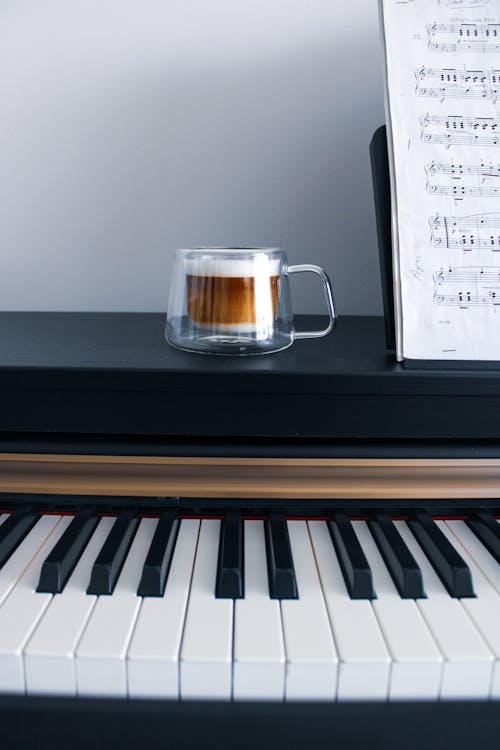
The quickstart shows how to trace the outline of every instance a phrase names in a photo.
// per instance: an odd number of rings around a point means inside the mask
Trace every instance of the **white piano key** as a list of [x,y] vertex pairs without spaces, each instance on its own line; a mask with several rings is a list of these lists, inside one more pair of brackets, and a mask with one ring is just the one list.
[[285,696],[286,700],[334,700],[337,693],[338,659],[306,522],[302,521],[288,521],[288,528],[299,596],[298,600],[281,600],[281,607],[286,654],[287,658]]
[[203,520],[201,524],[181,650],[180,677],[181,698],[218,699],[230,700],[232,691],[232,642],[233,620],[233,599],[215,599],[215,588],[220,526],[220,520]]
[[88,619],[97,600],[97,596],[87,595],[86,591],[90,578],[92,566],[114,522],[115,518],[102,518],[83,552],[62,593],[54,596],[24,650],[24,659],[27,693],[63,694],[76,695],[75,649]]
[[484,574],[481,568],[483,564],[488,568],[483,552],[489,555],[482,545],[465,523],[461,521],[437,521],[438,525],[450,541],[468,564],[471,572],[476,598],[465,598],[461,600],[464,607],[495,656],[491,689],[491,698],[500,699],[500,596],[494,587]]
[[127,687],[126,653],[142,599],[136,595],[145,558],[157,523],[156,519],[142,519],[127,556],[113,593],[109,595],[99,596],[76,650],[77,695],[102,695],[127,697]]
[[191,519],[181,521],[165,591],[162,597],[144,597],[127,655],[128,689],[130,697],[148,697],[178,699],[179,695],[179,654],[192,573],[194,564],[200,523],[198,520]]
[[489,698],[493,667],[494,656],[472,622],[460,601],[450,596],[405,522],[397,521],[396,526],[414,557],[422,572],[427,598],[417,600],[417,605],[428,625],[445,659],[443,669],[440,697],[444,699],[472,698],[483,699]]
[[267,570],[263,521],[244,521],[245,585],[245,598],[235,600],[233,666],[233,698],[249,700],[283,700],[285,688],[285,656],[280,607],[279,601],[270,599]]
[[365,522],[355,521],[353,526],[367,558],[374,577],[374,586],[377,596],[372,605],[393,660],[389,692],[389,699],[437,699],[440,689],[443,657],[424,620],[414,601],[401,599]]
[[[42,518],[38,521],[7,561],[0,569],[0,604],[4,601],[35,555],[37,551],[51,532],[59,520],[61,516],[51,516],[46,516],[49,520],[40,525]],[[4,521],[9,516],[6,513]]]
[[[26,539],[31,538],[31,543],[38,539],[38,547],[29,551],[26,547],[27,559],[17,561],[24,565],[24,571],[9,595],[0,607],[0,692],[25,693],[25,679],[23,659],[23,649],[42,614],[52,598],[52,594],[36,593],[42,565],[45,558],[50,552],[71,521],[72,517],[63,517],[56,515],[46,515],[41,518]],[[10,563],[24,545],[20,547],[10,559]],[[31,535],[36,531],[36,536]]]
[[385,700],[388,694],[391,665],[391,659],[370,602],[366,600],[352,600],[349,596],[326,523],[322,521],[309,521],[308,523],[324,595],[339,657],[338,700]]

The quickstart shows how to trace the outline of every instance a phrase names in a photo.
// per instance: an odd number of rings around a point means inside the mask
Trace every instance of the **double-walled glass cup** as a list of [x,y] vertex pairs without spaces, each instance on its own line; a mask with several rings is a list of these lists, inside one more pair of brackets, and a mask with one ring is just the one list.
[[[290,346],[295,339],[323,337],[333,329],[336,319],[332,288],[326,272],[317,265],[288,265],[286,254],[277,248],[207,248],[176,250],[173,264],[166,327],[166,341],[178,348],[195,352],[237,355],[262,354],[280,351]],[[295,332],[288,276],[301,272],[314,272],[322,279],[330,323],[324,330]]]

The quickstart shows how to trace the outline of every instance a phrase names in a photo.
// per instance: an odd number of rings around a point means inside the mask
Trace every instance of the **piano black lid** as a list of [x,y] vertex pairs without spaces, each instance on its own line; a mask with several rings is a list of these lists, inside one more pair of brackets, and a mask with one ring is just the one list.
[[[382,317],[343,317],[332,335],[320,340],[299,340],[287,351],[258,357],[231,358],[185,353],[169,347],[164,340],[164,314],[139,313],[9,313],[0,313],[0,431],[4,433],[69,433],[79,435],[110,435],[217,438],[262,438],[348,440],[498,440],[500,436],[500,372],[485,370],[405,370],[386,352]],[[318,321],[299,317],[297,328],[309,328]]]

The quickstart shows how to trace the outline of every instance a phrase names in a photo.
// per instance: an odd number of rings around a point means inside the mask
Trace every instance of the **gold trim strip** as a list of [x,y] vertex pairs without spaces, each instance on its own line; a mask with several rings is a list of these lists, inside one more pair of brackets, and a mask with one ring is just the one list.
[[53,455],[39,454],[0,454],[0,492],[51,494],[170,496],[220,498],[288,499],[419,499],[500,498],[500,459],[306,459],[262,458],[242,459],[234,458]]
[[247,458],[221,457],[197,457],[139,456],[107,455],[31,454],[0,453],[0,461],[17,461],[22,462],[41,461],[45,463],[71,463],[128,464],[169,465],[173,464],[186,465],[237,465],[288,466],[292,465],[307,466],[392,466],[396,467],[411,466],[493,466],[500,467],[500,459],[435,459],[431,458],[411,459],[394,459],[386,458],[382,459],[334,458]]

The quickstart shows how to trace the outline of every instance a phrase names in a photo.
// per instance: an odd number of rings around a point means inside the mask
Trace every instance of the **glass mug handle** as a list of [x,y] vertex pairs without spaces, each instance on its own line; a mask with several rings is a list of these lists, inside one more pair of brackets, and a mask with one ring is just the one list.
[[336,325],[337,317],[332,287],[330,280],[324,269],[316,265],[310,264],[302,264],[296,265],[286,266],[284,270],[286,276],[296,273],[307,272],[311,272],[316,274],[321,278],[325,294],[327,307],[329,318],[329,324],[325,329],[317,331],[294,331],[293,336],[294,339],[315,338],[323,337],[329,334]]

